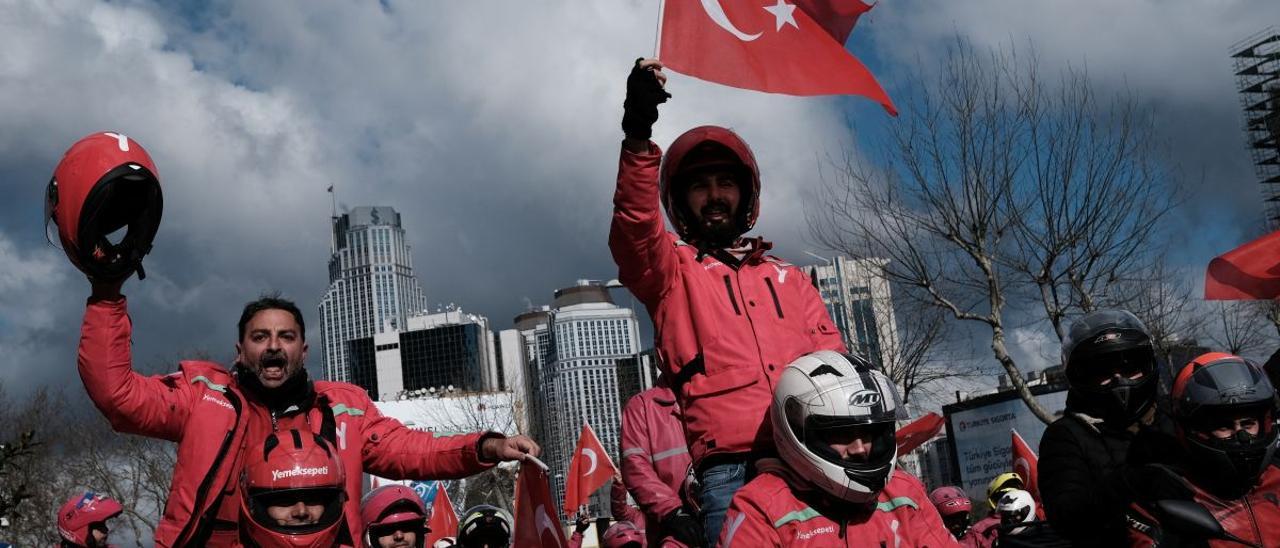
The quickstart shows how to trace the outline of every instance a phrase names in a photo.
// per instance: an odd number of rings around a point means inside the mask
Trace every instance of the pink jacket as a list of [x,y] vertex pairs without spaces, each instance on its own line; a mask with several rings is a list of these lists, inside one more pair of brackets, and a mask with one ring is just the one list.
[[[156,546],[238,546],[239,480],[245,449],[259,447],[271,425],[266,409],[240,392],[232,375],[214,362],[181,361],[178,372],[162,376],[142,376],[131,369],[131,324],[123,297],[117,300],[89,301],[83,322],[77,369],[90,397],[116,431],[164,439],[178,443],[177,460],[167,501],[154,537]],[[282,420],[282,429],[300,425],[317,432],[331,413],[341,459],[346,469],[348,498],[345,511],[352,538],[360,538],[361,521],[359,507],[363,471],[389,478],[459,478],[486,470],[490,465],[479,462],[477,451],[481,433],[444,437],[408,429],[396,420],[382,416],[361,388],[345,383],[315,381],[316,402],[328,403],[328,410],[317,407]]]
[[624,482],[639,506],[645,513],[649,543],[656,546],[662,535],[659,524],[662,517],[682,506],[681,488],[688,474],[691,461],[674,395],[669,388],[659,386],[637,394],[625,404],[621,421],[621,471]]
[[771,472],[762,473],[737,492],[727,513],[719,544],[722,548],[793,547],[865,547],[869,548],[898,547],[931,548],[960,546],[945,527],[940,516],[929,500],[922,482],[898,469],[879,497],[875,509],[859,520],[833,520],[800,500],[782,477]]
[[[686,440],[695,466],[709,455],[739,453],[763,449],[773,444],[766,420],[774,383],[786,365],[800,356],[819,349],[845,350],[840,334],[835,330],[818,293],[802,269],[765,253],[769,244],[757,243],[736,268],[711,255],[705,255],[665,230],[660,205],[659,169],[664,156],[652,142],[648,153],[636,154],[624,149],[621,154],[609,245],[619,269],[619,279],[645,304],[655,324],[655,342],[664,372],[671,377],[684,417]],[[730,133],[722,130],[721,142],[735,151],[745,151],[745,145]],[[668,157],[682,155],[686,150],[671,150]]]
[[999,516],[994,513],[975,523],[960,540],[962,544],[968,548],[990,548],[995,545],[998,535],[1001,522]]

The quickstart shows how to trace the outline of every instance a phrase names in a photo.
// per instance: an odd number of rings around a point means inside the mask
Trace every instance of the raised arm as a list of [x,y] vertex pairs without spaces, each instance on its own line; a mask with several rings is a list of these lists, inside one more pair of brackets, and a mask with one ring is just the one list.
[[189,411],[188,395],[193,392],[184,387],[181,375],[150,377],[133,372],[131,361],[131,321],[127,313],[126,299],[118,293],[96,291],[86,306],[78,352],[78,371],[90,398],[116,431],[177,441],[181,437],[183,424]]
[[517,460],[526,453],[536,456],[539,452],[538,446],[525,436],[507,437],[497,432],[484,432],[449,435],[443,435],[410,429],[395,419],[383,416],[366,396],[366,400],[361,407],[366,410],[366,417],[361,435],[362,451],[366,471],[391,479],[456,479],[483,472],[501,461]]
[[659,171],[662,155],[658,146],[650,141],[651,127],[658,117],[657,106],[669,97],[662,87],[665,77],[657,60],[637,60],[628,79],[622,126],[625,134],[619,164],[609,244],[614,259],[619,268],[619,280],[643,301],[649,302],[661,296],[674,278],[677,258],[671,241],[664,228],[660,202]]

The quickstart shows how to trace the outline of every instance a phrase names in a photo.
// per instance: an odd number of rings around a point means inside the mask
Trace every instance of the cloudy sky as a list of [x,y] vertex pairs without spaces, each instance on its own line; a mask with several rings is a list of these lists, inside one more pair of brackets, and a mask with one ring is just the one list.
[[[653,52],[656,0],[437,2],[401,0],[240,0],[186,1],[0,0],[0,283],[0,382],[15,389],[74,382],[74,353],[87,283],[43,237],[43,189],[64,149],[87,132],[116,129],[142,142],[156,161],[165,189],[165,218],[143,282],[128,282],[137,360],[158,362],[203,350],[219,360],[231,357],[239,305],[268,289],[298,300],[314,325],[316,305],[325,288],[331,183],[341,206],[392,205],[401,212],[415,253],[415,267],[431,303],[457,303],[506,327],[527,302],[548,302],[552,291],[579,278],[612,278],[616,271],[605,244],[617,158],[624,79],[633,59]],[[1195,176],[1194,205],[1181,212],[1179,263],[1197,266],[1254,232],[1260,203],[1243,142],[1228,47],[1280,18],[1280,3],[1272,1],[1082,1],[970,0],[959,2],[881,1],[848,42],[891,92],[919,62],[933,63],[957,34],[982,47],[1033,41],[1047,67],[1086,66],[1103,92],[1131,90],[1160,110],[1162,135],[1185,171]],[[817,183],[816,158],[851,145],[849,120],[869,136],[891,121],[873,102],[848,98],[798,98],[741,91],[674,75],[654,140],[664,145],[689,126],[706,123],[734,126],[753,145],[762,166],[765,187],[759,232],[774,240],[782,257],[809,263],[804,250],[823,252],[806,239],[803,196]],[[1033,363],[1046,342],[1031,332],[1013,336],[1023,356]]]

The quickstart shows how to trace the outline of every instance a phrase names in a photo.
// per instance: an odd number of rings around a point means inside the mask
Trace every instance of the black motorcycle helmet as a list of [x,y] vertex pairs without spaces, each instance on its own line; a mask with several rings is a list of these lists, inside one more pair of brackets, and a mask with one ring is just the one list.
[[[1276,392],[1267,377],[1258,366],[1240,357],[1224,353],[1208,353],[1198,357],[1182,369],[1175,380],[1172,396],[1172,404],[1178,440],[1188,452],[1194,474],[1218,495],[1234,498],[1242,495],[1256,484],[1276,451],[1277,431],[1274,419],[1277,408]],[[1251,415],[1257,419],[1259,432],[1256,436],[1242,429],[1226,439],[1209,434],[1224,415],[1237,414]]]
[[1062,344],[1062,358],[1069,387],[1067,406],[1070,410],[1098,418],[1110,425],[1126,427],[1139,419],[1154,404],[1157,385],[1156,358],[1150,335],[1141,321],[1128,311],[1118,310],[1099,310],[1087,314],[1074,322]]

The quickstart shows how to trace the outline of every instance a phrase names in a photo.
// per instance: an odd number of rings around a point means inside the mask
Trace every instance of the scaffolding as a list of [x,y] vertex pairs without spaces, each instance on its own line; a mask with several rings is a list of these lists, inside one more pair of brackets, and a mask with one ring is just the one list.
[[1233,45],[1231,49],[1241,106],[1244,114],[1244,130],[1258,180],[1261,184],[1267,225],[1272,230],[1280,229],[1280,34],[1273,27],[1269,27]]

